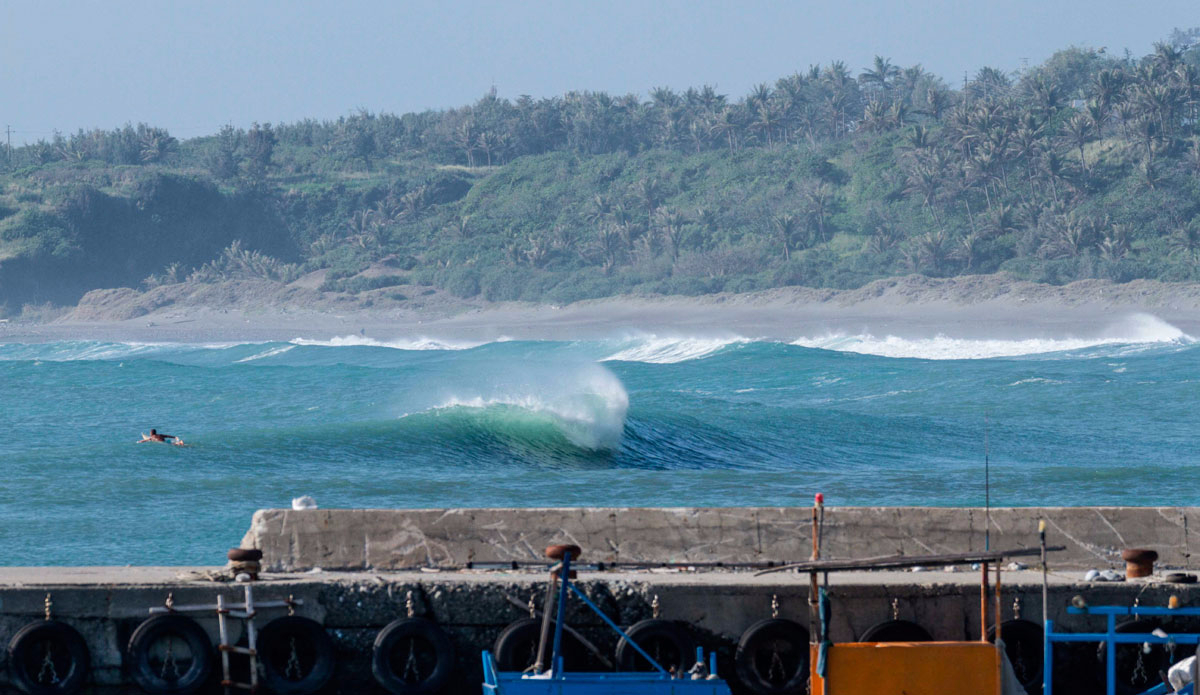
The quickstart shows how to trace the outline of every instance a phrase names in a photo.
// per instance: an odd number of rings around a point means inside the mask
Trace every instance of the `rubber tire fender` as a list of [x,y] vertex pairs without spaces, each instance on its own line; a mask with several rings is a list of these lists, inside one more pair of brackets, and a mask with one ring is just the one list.
[[[414,617],[397,619],[386,626],[378,633],[374,642],[371,664],[372,672],[377,683],[394,695],[426,695],[438,692],[447,684],[453,674],[455,666],[455,653],[453,645],[445,631],[436,624],[423,618]],[[418,683],[409,683],[393,671],[391,663],[391,655],[401,641],[408,638],[425,641],[432,647],[435,658],[435,664],[430,674]]]
[[[322,625],[313,620],[299,616],[284,616],[267,623],[258,633],[257,646],[259,661],[262,666],[264,683],[268,690],[279,695],[311,695],[325,686],[333,676],[335,665],[334,644]],[[312,668],[299,680],[292,680],[285,675],[286,669],[279,668],[279,661],[273,658],[280,649],[289,654],[293,638],[304,652],[311,651],[313,656]]]
[[[1044,636],[1042,626],[1031,621],[1020,619],[1012,619],[1001,622],[1001,636],[1005,643],[1005,650],[1016,672],[1017,663],[1029,664],[1023,679],[1021,673],[1016,673],[1021,686],[1030,694],[1040,691],[1043,682]],[[995,642],[995,627],[988,629],[988,640]]]
[[925,642],[932,641],[932,637],[928,631],[917,623],[905,620],[888,620],[875,624],[866,630],[859,639],[859,642]]
[[[540,639],[542,620],[537,618],[524,618],[509,624],[498,635],[493,645],[493,651],[499,671],[522,672],[534,663],[529,657],[536,659],[537,646]],[[580,670],[588,663],[586,653],[582,645],[569,633],[564,630],[561,647],[565,670],[571,671]],[[553,639],[555,624],[552,620],[549,636]],[[553,644],[548,644],[546,648],[548,657]],[[547,663],[544,668],[549,669],[551,665]]]
[[[757,695],[781,695],[787,693],[807,693],[809,674],[809,633],[807,629],[792,620],[773,618],[758,621],[747,628],[742,634],[735,653],[735,670],[739,681],[748,691]],[[785,649],[795,655],[796,667],[786,674],[786,680],[782,683],[770,681],[760,670],[757,655],[764,648],[773,649],[778,655]]]
[[[12,684],[28,695],[68,695],[78,692],[83,686],[90,670],[90,655],[85,641],[78,631],[65,623],[53,620],[45,620],[27,624],[14,634],[8,646],[9,673]],[[61,678],[57,684],[46,685],[38,682],[35,675],[25,670],[30,658],[40,660],[29,652],[41,641],[55,641],[63,646],[70,658],[70,666],[65,677]]]
[[[126,656],[129,675],[142,690],[153,695],[169,694],[188,695],[200,689],[211,674],[213,665],[213,646],[206,632],[195,620],[179,614],[162,614],[153,616],[141,623],[132,634],[127,646]],[[150,650],[163,634],[173,634],[181,638],[187,645],[192,656],[191,664],[178,681],[172,683],[155,674],[149,664]]]
[[[687,671],[694,664],[696,641],[685,624],[670,620],[660,619],[647,619],[634,624],[625,632],[629,637],[652,656],[657,656],[658,649],[652,646],[656,642],[663,644],[679,655],[678,663],[660,661],[660,665],[669,671],[675,666],[677,671]],[[648,671],[653,669],[624,636],[617,644],[615,655],[618,671]]]

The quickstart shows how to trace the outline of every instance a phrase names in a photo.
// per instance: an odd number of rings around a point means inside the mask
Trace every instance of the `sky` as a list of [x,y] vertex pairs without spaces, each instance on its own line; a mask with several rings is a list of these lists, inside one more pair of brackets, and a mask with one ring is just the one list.
[[13,145],[50,137],[53,132],[147,122],[185,138],[214,133],[221,125],[336,118],[360,110],[397,113],[463,106],[494,87],[503,98],[555,96],[574,89],[647,95],[652,88],[711,85],[736,100],[757,84],[834,60],[844,60],[857,75],[878,54],[903,67],[918,63],[956,85],[984,64],[1011,72],[1040,63],[1059,49],[1075,45],[1143,55],[1175,28],[1200,27],[1200,5],[1194,0],[1129,1],[1093,0],[968,0],[735,2],[594,0],[589,2],[376,0],[222,0],[90,1],[4,0],[0,5],[0,129],[11,125]]

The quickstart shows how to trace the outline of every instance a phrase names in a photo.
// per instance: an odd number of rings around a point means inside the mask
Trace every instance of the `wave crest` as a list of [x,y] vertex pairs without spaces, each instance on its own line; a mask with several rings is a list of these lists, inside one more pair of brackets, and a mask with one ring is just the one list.
[[797,346],[897,358],[913,358],[933,360],[978,359],[1022,356],[1073,351],[1107,347],[1120,347],[1123,353],[1169,344],[1184,345],[1193,343],[1194,339],[1178,328],[1150,314],[1134,314],[1114,324],[1094,338],[1076,338],[974,339],[954,338],[941,334],[928,338],[912,339],[889,335],[880,339],[868,333],[855,335],[837,334],[800,338],[790,343]]
[[504,428],[507,424],[532,425],[549,425],[576,447],[592,450],[616,450],[621,444],[629,402],[628,394],[618,378],[603,367],[593,366],[563,378],[554,379],[541,385],[529,384],[505,387],[488,394],[452,395],[437,405],[421,412],[440,414],[450,412],[468,413],[483,417],[486,422]]
[[508,338],[501,338],[495,341],[455,341],[436,339],[424,336],[417,336],[412,338],[383,341],[360,335],[344,335],[331,338],[326,340],[298,337],[288,341],[293,345],[327,347],[379,347],[414,351],[437,350],[445,351],[470,349],[493,342],[506,342]]
[[665,364],[677,363],[707,357],[729,346],[749,343],[753,340],[741,336],[721,337],[679,337],[648,335],[632,339],[619,351],[601,359],[601,361],[620,361]]

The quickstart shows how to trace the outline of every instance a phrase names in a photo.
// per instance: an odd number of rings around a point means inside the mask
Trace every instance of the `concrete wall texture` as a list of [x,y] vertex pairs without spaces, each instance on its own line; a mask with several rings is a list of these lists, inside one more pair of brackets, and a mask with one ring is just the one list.
[[[444,693],[476,693],[481,679],[479,650],[490,648],[505,625],[529,615],[521,605],[532,599],[540,607],[546,588],[544,573],[521,572],[359,573],[326,572],[309,575],[275,575],[255,584],[256,601],[281,599],[291,595],[305,602],[296,612],[321,622],[336,644],[337,671],[329,693],[380,693],[372,683],[369,659],[374,638],[388,622],[405,615],[405,596],[412,591],[416,614],[436,622],[449,633],[457,652],[456,678]],[[771,615],[772,598],[776,598],[780,616],[808,626],[807,575],[785,573],[756,577],[746,572],[676,573],[580,572],[580,587],[611,617],[626,626],[650,617],[656,598],[662,618],[686,623],[700,643],[719,652],[724,675],[732,676],[731,659],[740,635],[752,624]],[[54,584],[53,570],[47,570],[47,581],[0,586],[0,635],[6,640],[25,624],[41,619],[45,594],[52,592],[56,617],[82,632],[93,657],[92,692],[141,692],[127,685],[122,652],[136,626],[148,617],[148,607],[161,606],[169,591],[180,604],[212,603],[219,592],[232,604],[241,600],[241,586],[191,580],[138,582],[138,568],[130,568],[125,584]],[[979,639],[980,627],[978,572],[939,572],[833,575],[831,636],[836,642],[857,640],[869,627],[895,616],[921,624],[937,640]],[[1066,631],[1102,630],[1103,619],[1067,615],[1065,608],[1073,594],[1083,593],[1092,604],[1165,605],[1173,593],[1187,606],[1200,601],[1200,587],[1144,582],[1089,584],[1054,576],[1049,595],[1050,615]],[[1001,619],[1019,617],[1041,623],[1040,571],[1004,572]],[[1055,688],[1058,693],[1095,693],[1094,679],[1102,670],[1094,644],[1085,644],[1078,668],[1063,668],[1069,687]],[[617,638],[578,602],[573,602],[569,621],[612,658]],[[215,618],[211,614],[194,614],[216,643]],[[9,693],[4,654],[0,654],[0,692]],[[286,611],[264,608],[258,627]]]
[[[259,510],[241,545],[264,550],[264,567],[276,571],[301,571],[316,567],[327,569],[391,569],[463,566],[467,563],[542,562],[545,545],[572,542],[583,548],[585,562],[791,562],[807,560],[812,549],[810,508],[531,508],[527,509]],[[991,549],[1036,547],[1038,519],[1046,519],[1048,543],[1067,547],[1053,556],[1050,564],[1061,569],[1122,568],[1121,548],[1150,548],[1159,552],[1161,566],[1186,567],[1198,539],[1189,536],[1189,528],[1200,528],[1200,508],[1157,507],[992,508],[989,518],[982,508],[832,507],[825,509],[822,558],[864,558],[889,555],[921,555],[983,550],[989,524]]]
[[[490,647],[505,625],[528,615],[527,601],[540,605],[546,587],[544,571],[428,571],[474,563],[543,562],[542,549],[551,542],[573,542],[583,547],[583,562],[782,562],[806,559],[811,551],[809,508],[702,509],[609,509],[321,510],[264,510],[256,513],[242,546],[262,548],[269,573],[255,587],[258,601],[294,596],[305,602],[298,612],[321,622],[336,643],[338,664],[332,692],[372,692],[369,661],[374,636],[389,622],[405,615],[405,597],[412,591],[416,613],[446,628],[459,654],[455,680],[445,692],[479,692],[479,650]],[[1049,543],[1068,547],[1052,556],[1048,611],[1064,630],[1098,630],[1097,618],[1066,615],[1065,606],[1077,592],[1094,605],[1165,605],[1173,593],[1186,605],[1200,604],[1200,585],[1165,585],[1160,578],[1111,584],[1082,582],[1080,568],[1121,566],[1120,549],[1145,546],[1161,553],[1160,567],[1189,565],[1196,509],[1183,508],[992,509],[990,523],[992,548],[1036,546],[1038,518],[1047,519]],[[204,581],[199,574],[165,575],[135,568],[111,568],[67,582],[56,568],[18,572],[0,570],[0,638],[7,640],[25,624],[42,619],[45,594],[53,595],[55,617],[79,629],[87,640],[95,670],[92,690],[128,692],[123,650],[136,626],[172,592],[176,603],[212,603],[219,592],[232,603],[240,601],[241,587]],[[719,650],[726,675],[740,634],[755,622],[770,616],[773,597],[781,616],[807,625],[807,575],[730,572],[589,571],[584,567],[579,583],[604,612],[625,626],[649,617],[656,599],[663,618],[687,623],[704,646]],[[832,639],[854,641],[870,627],[895,616],[921,624],[937,639],[974,639],[980,632],[978,571],[831,574]],[[985,515],[981,509],[829,508],[825,514],[824,557],[833,558],[934,554],[983,549]],[[1041,622],[1040,571],[1005,572],[1000,615]],[[1055,689],[1062,694],[1100,692],[1079,674],[1100,672],[1094,644],[1076,648],[1072,667],[1062,670],[1078,688]],[[569,620],[611,656],[616,638],[578,604]],[[7,692],[4,654],[0,651],[0,692]],[[198,616],[215,642],[215,618]],[[285,611],[265,612],[264,621]]]

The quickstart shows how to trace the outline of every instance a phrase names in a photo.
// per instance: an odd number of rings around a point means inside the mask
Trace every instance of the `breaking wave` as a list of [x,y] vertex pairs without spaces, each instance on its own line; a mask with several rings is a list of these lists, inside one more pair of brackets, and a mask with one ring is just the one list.
[[629,404],[628,394],[618,378],[603,367],[592,365],[583,369],[539,382],[498,387],[488,394],[452,395],[436,405],[418,412],[402,415],[403,419],[430,416],[454,420],[465,419],[477,428],[491,429],[500,436],[515,436],[521,439],[536,439],[550,431],[577,447],[593,451],[616,450],[620,446]]
[[649,335],[628,340],[620,350],[601,359],[601,361],[617,361],[668,364],[699,359],[710,356],[730,346],[747,344],[754,341],[740,336],[707,338],[703,337],[673,337]]
[[1190,345],[1195,339],[1174,326],[1150,314],[1136,314],[1123,319],[1093,338],[966,339],[950,337],[942,334],[929,338],[912,339],[889,335],[881,338],[868,334],[849,335],[839,334],[800,338],[790,343],[797,346],[897,358],[913,358],[933,360],[981,359],[1069,352],[1099,348],[1117,348],[1101,353],[1106,355],[1123,354],[1166,345]]
[[387,340],[383,341],[364,336],[354,335],[346,335],[324,340],[299,337],[288,341],[294,345],[326,347],[379,347],[403,350],[419,351],[438,350],[463,350],[475,348],[493,342],[506,342],[508,338],[501,338],[495,341],[454,341],[437,339],[421,336],[405,339]]

